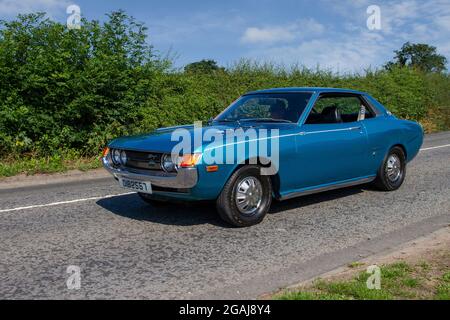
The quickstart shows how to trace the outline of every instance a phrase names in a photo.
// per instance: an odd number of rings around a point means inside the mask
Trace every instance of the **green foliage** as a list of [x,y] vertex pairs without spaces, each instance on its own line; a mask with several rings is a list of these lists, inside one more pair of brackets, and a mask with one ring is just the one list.
[[[214,60],[205,60],[186,66],[186,72],[172,71],[170,62],[155,55],[152,46],[148,44],[146,27],[121,11],[110,13],[105,23],[83,20],[81,30],[68,30],[65,25],[49,20],[42,13],[19,15],[14,21],[2,21],[0,29],[0,152],[11,157],[24,156],[41,158],[59,156],[74,152],[81,157],[90,157],[98,154],[107,141],[118,136],[151,131],[158,127],[190,123],[196,120],[205,120],[216,115],[240,95],[248,91],[271,87],[310,86],[337,87],[357,89],[369,92],[399,117],[419,120],[424,119],[430,107],[449,107],[450,82],[448,74],[426,74],[415,68],[394,66],[388,70],[367,71],[363,74],[339,75],[326,70],[312,70],[296,66],[286,68],[267,63],[263,64],[244,59],[224,71]],[[439,128],[445,127],[447,122],[443,121]]]
[[21,15],[15,20],[10,22],[3,21],[0,36],[0,146],[1,152],[28,152],[37,151],[42,154],[46,154],[65,149],[76,149],[88,154],[97,153],[101,145],[118,134],[131,133],[138,122],[140,114],[134,106],[141,105],[151,97],[153,84],[158,74],[162,72],[161,63],[154,60],[151,48],[146,42],[145,27],[120,11],[111,13],[108,21],[101,25],[96,21],[83,21],[83,27],[79,30],[69,30],[64,26],[45,18],[44,13]]
[[442,278],[444,281],[450,283],[450,271],[446,273],[445,273]]
[[386,67],[389,68],[396,65],[401,67],[406,66],[416,68],[421,70],[427,73],[432,72],[441,72],[446,70],[446,65],[447,61],[446,57],[441,55],[437,53],[437,48],[426,44],[412,44],[408,42],[403,45],[401,49],[394,51],[396,55],[395,56],[393,61],[387,63]]
[[222,67],[218,66],[216,61],[214,60],[202,60],[197,62],[191,63],[185,66],[184,71],[187,73],[212,74],[220,71],[224,71],[226,70]]

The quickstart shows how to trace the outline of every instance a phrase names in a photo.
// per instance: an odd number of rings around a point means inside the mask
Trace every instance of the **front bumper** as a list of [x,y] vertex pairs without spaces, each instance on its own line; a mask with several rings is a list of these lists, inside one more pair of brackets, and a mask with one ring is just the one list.
[[194,187],[197,184],[198,178],[197,168],[194,167],[190,168],[180,168],[176,174],[168,174],[164,172],[142,172],[142,169],[139,173],[130,171],[125,168],[115,167],[113,166],[109,155],[102,158],[102,162],[105,169],[111,173],[116,178],[122,177],[134,180],[149,182],[154,186],[166,188],[173,188],[186,189]]

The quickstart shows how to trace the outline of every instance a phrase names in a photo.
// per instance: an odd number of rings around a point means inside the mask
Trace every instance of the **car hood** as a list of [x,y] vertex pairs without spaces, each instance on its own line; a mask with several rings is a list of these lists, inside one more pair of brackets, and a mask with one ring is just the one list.
[[[189,134],[191,141],[191,147],[193,147],[194,125],[184,125],[186,126],[181,126],[161,128],[149,133],[132,136],[122,137],[116,139],[110,142],[109,147],[114,148],[131,150],[161,152],[170,153],[174,146],[178,144],[180,140],[172,141],[172,133],[177,130],[185,130],[185,134]],[[202,130],[214,128],[213,129],[221,133],[228,128],[234,128],[234,126],[207,126],[202,128]]]
[[[166,153],[170,153],[175,145],[177,145],[181,140],[172,141],[172,133],[177,130],[185,130],[185,134],[189,134],[191,142],[191,150],[194,150],[194,125],[186,125],[180,126],[162,128],[146,134],[123,137],[118,138],[110,142],[108,146],[112,148],[141,151],[149,151]],[[244,131],[249,128],[284,129],[292,128],[295,124],[289,125],[271,124],[251,123],[239,126],[233,123],[228,124],[215,124],[201,127],[202,133],[202,137],[205,130],[214,130],[208,133],[214,136],[216,133],[225,134],[226,129],[235,129],[242,128]],[[202,143],[202,145],[207,145],[212,142],[207,141]]]

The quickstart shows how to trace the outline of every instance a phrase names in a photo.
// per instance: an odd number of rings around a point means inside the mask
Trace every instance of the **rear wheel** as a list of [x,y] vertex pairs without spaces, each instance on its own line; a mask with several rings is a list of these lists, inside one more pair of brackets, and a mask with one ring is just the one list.
[[225,185],[220,195],[217,200],[216,204],[218,212],[222,219],[231,224],[238,227],[244,227],[257,224],[263,220],[270,207],[272,199],[272,187],[270,177],[260,175],[260,166],[253,166],[245,166],[237,170],[230,178]]
[[392,191],[398,189],[402,184],[405,178],[406,172],[406,158],[403,149],[398,146],[394,146],[388,153],[381,167],[379,168],[375,182],[375,184],[380,190],[387,191]]

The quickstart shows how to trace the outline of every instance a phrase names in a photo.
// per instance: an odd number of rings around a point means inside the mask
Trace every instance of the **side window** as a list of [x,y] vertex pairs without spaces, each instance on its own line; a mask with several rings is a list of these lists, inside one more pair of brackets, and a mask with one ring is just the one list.
[[305,123],[310,124],[318,124],[337,123],[354,122],[372,117],[375,115],[359,96],[353,95],[328,95],[321,96],[314,106]]

